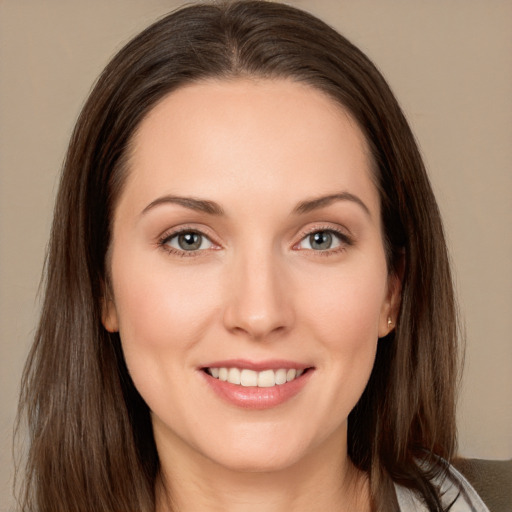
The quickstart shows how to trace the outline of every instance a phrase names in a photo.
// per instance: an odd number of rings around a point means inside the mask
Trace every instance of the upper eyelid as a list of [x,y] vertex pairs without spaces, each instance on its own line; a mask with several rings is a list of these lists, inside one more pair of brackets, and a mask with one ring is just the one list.
[[196,233],[201,235],[209,239],[212,243],[219,244],[215,241],[215,237],[209,233],[209,230],[204,227],[196,227],[192,225],[185,225],[174,228],[170,228],[162,232],[157,238],[159,242],[167,240],[184,233]]
[[305,237],[317,232],[323,231],[327,231],[332,232],[336,234],[345,239],[353,240],[354,236],[353,235],[348,228],[345,228],[334,226],[331,224],[318,224],[302,230],[300,230],[297,236],[302,240]]
[[[343,231],[331,228],[315,228],[301,236],[297,242],[295,242],[294,247],[301,243],[304,240],[315,233],[327,232],[331,233],[339,239],[342,244],[349,245],[353,245],[354,241],[352,237],[343,232]],[[327,252],[331,249],[326,249]]]

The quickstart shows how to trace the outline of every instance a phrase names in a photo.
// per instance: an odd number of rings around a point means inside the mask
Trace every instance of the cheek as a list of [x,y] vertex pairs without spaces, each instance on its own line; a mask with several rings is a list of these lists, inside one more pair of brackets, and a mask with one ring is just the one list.
[[308,278],[301,288],[299,294],[303,307],[301,315],[309,319],[320,330],[325,334],[325,339],[340,345],[344,342],[348,344],[354,343],[355,349],[366,340],[376,341],[378,337],[379,322],[382,308],[386,298],[387,280],[387,274],[386,267],[379,260],[370,265],[351,266],[322,270],[321,275],[317,274]]
[[360,398],[365,388],[373,368],[378,342],[379,317],[386,290],[385,273],[366,267],[364,272],[339,273],[324,281],[324,291],[316,289],[306,304],[303,315],[308,318],[310,331],[321,344],[324,356],[322,370],[328,377],[325,381],[324,388],[325,394],[319,398],[321,410],[339,412],[326,417],[326,424],[335,426],[337,421],[345,420]]
[[[386,299],[387,281],[387,272],[384,260],[378,259],[369,264],[357,265],[329,269],[329,275],[318,276],[307,285],[309,293],[303,292],[300,297],[303,305],[301,316],[307,324],[310,335],[320,341],[324,355],[325,369],[333,378],[328,381],[332,388],[332,394],[339,397],[339,409],[348,413],[353,408],[363,391],[373,367],[378,341],[380,316],[383,304]],[[345,393],[338,393],[341,388]]]
[[143,364],[136,358],[149,361],[154,358],[157,362],[167,352],[173,354],[190,349],[200,338],[215,306],[215,297],[210,291],[213,287],[213,275],[202,271],[200,281],[194,274],[194,269],[185,267],[172,269],[162,254],[148,261],[147,256],[132,255],[128,258],[119,257],[112,263],[115,270],[113,277],[115,300],[123,349],[128,365],[132,361],[139,365]]

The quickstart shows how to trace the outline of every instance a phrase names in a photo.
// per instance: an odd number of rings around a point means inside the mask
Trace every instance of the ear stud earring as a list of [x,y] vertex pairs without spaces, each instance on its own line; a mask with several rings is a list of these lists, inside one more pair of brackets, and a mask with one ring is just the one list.
[[390,328],[393,324],[393,322],[390,316],[389,318],[388,316],[387,323],[388,328]]

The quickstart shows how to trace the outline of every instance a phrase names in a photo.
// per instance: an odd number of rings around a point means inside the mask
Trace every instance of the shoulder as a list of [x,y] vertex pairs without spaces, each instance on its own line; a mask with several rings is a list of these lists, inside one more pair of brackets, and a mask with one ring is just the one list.
[[[489,510],[472,486],[461,473],[451,465],[447,474],[437,478],[434,482],[440,489],[443,500],[443,504],[447,506],[452,505],[449,509],[452,512],[489,512]],[[399,485],[395,484],[395,486],[400,512],[427,512],[427,508],[413,491]]]

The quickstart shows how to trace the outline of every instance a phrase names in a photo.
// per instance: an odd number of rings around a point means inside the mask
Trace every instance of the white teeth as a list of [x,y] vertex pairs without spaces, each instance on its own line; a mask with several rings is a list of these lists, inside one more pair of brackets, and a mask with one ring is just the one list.
[[286,383],[287,370],[285,369],[280,369],[275,372],[275,384],[280,385]]
[[297,371],[294,369],[289,369],[287,372],[286,378],[287,382],[291,381],[291,380],[295,379]]
[[228,369],[224,367],[223,367],[219,369],[219,380],[223,381],[227,381],[228,375]]
[[299,377],[304,373],[304,370],[289,369],[265,370],[259,372],[247,369],[240,369],[235,367],[229,368],[223,367],[217,368],[213,367],[208,369],[208,373],[213,377],[222,381],[226,381],[232,384],[239,385],[246,387],[272,387],[276,385],[282,385]]
[[257,386],[258,380],[258,373],[255,371],[247,369],[243,369],[241,372],[241,385],[246,387],[253,386]]
[[227,381],[233,384],[240,384],[240,370],[237,368],[230,368],[228,371],[228,376]]
[[271,387],[275,386],[275,374],[273,370],[266,370],[258,373],[258,387]]

